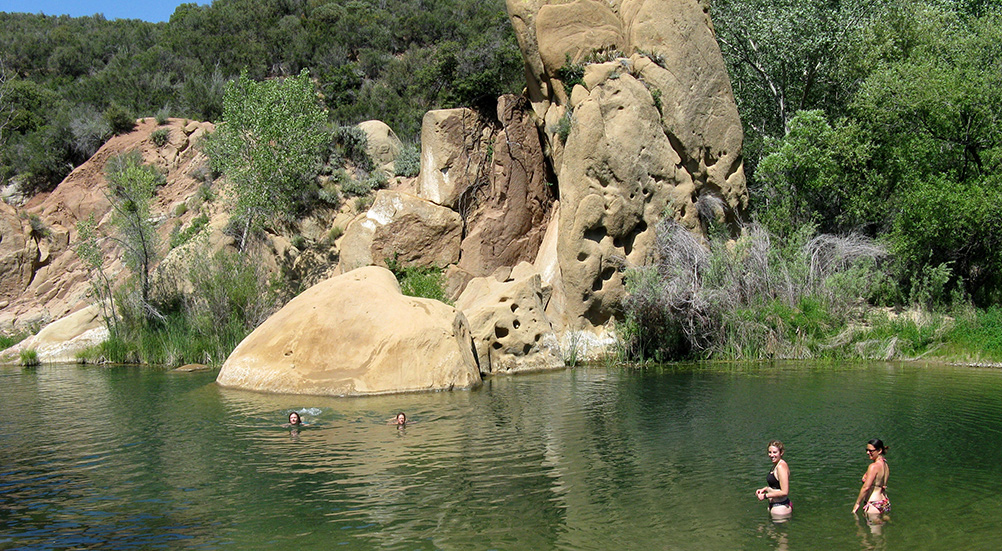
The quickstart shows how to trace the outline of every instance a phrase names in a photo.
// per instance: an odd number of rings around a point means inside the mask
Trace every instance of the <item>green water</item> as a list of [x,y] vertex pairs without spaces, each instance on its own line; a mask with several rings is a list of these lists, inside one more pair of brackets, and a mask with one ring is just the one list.
[[[481,390],[357,399],[275,396],[220,389],[213,384],[215,372],[186,374],[131,367],[44,366],[32,369],[0,366],[0,549],[582,549],[999,549],[1002,545],[1002,371],[909,364],[877,364],[840,367],[788,364],[671,371],[588,368],[489,380]],[[891,514],[889,523],[873,528],[849,514],[867,463],[863,444],[875,436],[889,444]],[[792,521],[775,525],[753,494],[771,467],[764,448],[772,437],[785,441],[791,472]],[[280,426],[293,408],[311,425],[294,434]],[[413,421],[404,431],[385,424],[400,409]]]

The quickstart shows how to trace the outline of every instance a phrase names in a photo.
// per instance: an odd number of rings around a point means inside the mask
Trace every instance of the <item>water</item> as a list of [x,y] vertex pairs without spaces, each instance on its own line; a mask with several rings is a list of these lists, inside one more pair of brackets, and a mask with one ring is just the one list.
[[[217,388],[214,372],[186,374],[131,367],[46,366],[30,369],[0,366],[0,549],[604,549],[996,549],[1002,546],[1002,371],[912,364],[877,364],[840,367],[789,364],[681,370],[589,368],[490,380],[478,391],[346,399],[265,395]],[[889,444],[891,521],[874,528],[849,514],[866,466],[865,441],[877,436]],[[775,525],[753,494],[771,468],[764,448],[772,437],[785,441],[791,471],[792,521]],[[310,424],[296,434],[280,426],[294,408]],[[401,409],[413,422],[403,431],[385,423]]]

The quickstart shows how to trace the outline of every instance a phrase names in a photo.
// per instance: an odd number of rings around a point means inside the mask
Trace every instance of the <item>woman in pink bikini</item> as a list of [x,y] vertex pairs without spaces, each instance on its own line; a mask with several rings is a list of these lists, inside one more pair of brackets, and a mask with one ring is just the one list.
[[852,510],[854,516],[861,505],[868,517],[878,518],[889,512],[891,508],[886,493],[886,487],[889,474],[889,469],[884,456],[888,447],[879,439],[871,439],[866,446],[866,451],[871,463],[862,479],[862,486]]

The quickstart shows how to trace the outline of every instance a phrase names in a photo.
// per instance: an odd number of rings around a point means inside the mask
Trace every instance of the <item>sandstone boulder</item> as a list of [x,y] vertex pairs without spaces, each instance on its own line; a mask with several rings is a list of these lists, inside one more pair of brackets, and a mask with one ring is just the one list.
[[523,263],[511,271],[511,275],[503,281],[490,277],[482,277],[471,280],[455,304],[468,318],[476,345],[481,372],[485,374],[491,374],[560,368],[564,366],[556,336],[545,314],[548,289],[543,288],[540,277],[528,263]]
[[386,266],[386,259],[394,259],[402,266],[444,266],[455,263],[459,258],[462,229],[462,220],[456,212],[409,194],[387,190],[377,192],[373,204],[366,213],[354,219],[348,226],[340,242],[340,262],[338,272],[345,273],[359,267],[373,265]]
[[268,392],[340,396],[473,388],[481,383],[468,323],[461,312],[438,301],[403,296],[392,273],[380,267],[365,267],[330,279],[312,287],[291,301],[244,339],[225,362],[217,378],[221,386]]
[[17,362],[21,352],[32,349],[36,351],[39,361],[43,363],[56,363],[75,362],[78,353],[106,341],[109,333],[101,315],[100,308],[94,304],[51,323],[38,332],[3,352],[0,356],[0,362]]
[[494,126],[471,109],[460,108],[429,111],[423,116],[421,138],[421,166],[418,183],[418,196],[434,203],[458,210],[462,208],[461,199],[474,186],[486,184],[489,158],[488,151]]
[[402,143],[391,128],[381,121],[375,120],[363,121],[357,125],[365,134],[367,139],[366,152],[372,160],[377,170],[381,170],[392,176],[394,172],[393,163],[400,154],[403,147]]

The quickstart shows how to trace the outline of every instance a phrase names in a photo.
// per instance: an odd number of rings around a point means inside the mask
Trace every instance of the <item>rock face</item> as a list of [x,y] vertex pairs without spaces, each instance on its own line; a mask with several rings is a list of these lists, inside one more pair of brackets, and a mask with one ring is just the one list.
[[16,299],[27,287],[31,280],[34,265],[39,255],[38,243],[31,237],[31,228],[27,221],[22,220],[13,208],[4,203],[0,203],[0,300],[6,306],[12,300]]
[[525,98],[507,95],[499,98],[498,113],[501,129],[494,138],[492,167],[487,184],[468,197],[469,212],[466,216],[466,235],[463,239],[459,267],[475,276],[487,276],[502,266],[514,266],[523,261],[532,261],[536,255],[549,218],[554,196],[547,183],[547,171],[539,136]]
[[436,204],[458,210],[463,210],[461,200],[470,188],[487,184],[486,171],[489,161],[488,151],[493,131],[492,125],[470,108],[457,108],[426,112],[422,121],[421,144],[421,167],[418,182],[418,196]]
[[[73,249],[77,242],[76,223],[93,216],[101,230],[107,230],[110,205],[105,196],[104,166],[112,157],[130,150],[138,150],[146,163],[161,169],[168,184],[159,189],[152,208],[160,219],[176,218],[171,223],[182,222],[181,218],[170,214],[177,205],[189,199],[193,202],[200,183],[190,175],[205,162],[205,156],[191,146],[206,132],[214,129],[211,123],[188,122],[173,118],[164,127],[150,118],[139,120],[133,132],[112,137],[92,158],[72,171],[52,192],[34,195],[12,219],[9,205],[0,206],[0,306],[0,330],[16,332],[43,325],[84,308],[91,302],[88,271]],[[121,268],[120,254],[111,240],[105,240],[105,270],[114,279]],[[153,143],[150,136],[157,128],[168,131],[168,141],[161,147]],[[173,224],[161,224],[161,238],[167,239]],[[195,215],[192,209],[182,219],[189,222]]]
[[564,366],[556,336],[545,314],[545,305],[549,297],[549,289],[544,290],[539,274],[526,262],[513,269],[511,275],[502,280],[490,276],[472,279],[456,303],[456,307],[464,312],[469,320],[475,341],[482,373],[493,374],[559,368]]
[[[729,81],[705,6],[694,0],[572,0],[508,0],[507,6],[526,64],[529,96],[546,142],[544,147],[557,178],[561,206],[557,227],[556,246],[563,303],[557,324],[572,329],[595,330],[611,321],[625,295],[622,275],[624,268],[644,263],[651,252],[657,222],[667,212],[693,232],[705,232],[708,222],[736,225],[748,203],[741,154],[742,131]],[[579,82],[565,82],[558,79],[575,71],[584,73]]]
[[224,364],[217,378],[221,386],[271,392],[342,396],[473,388],[481,383],[468,323],[462,313],[440,302],[403,296],[392,273],[380,267],[366,267],[329,279],[309,289],[294,299],[260,326],[238,346]]

